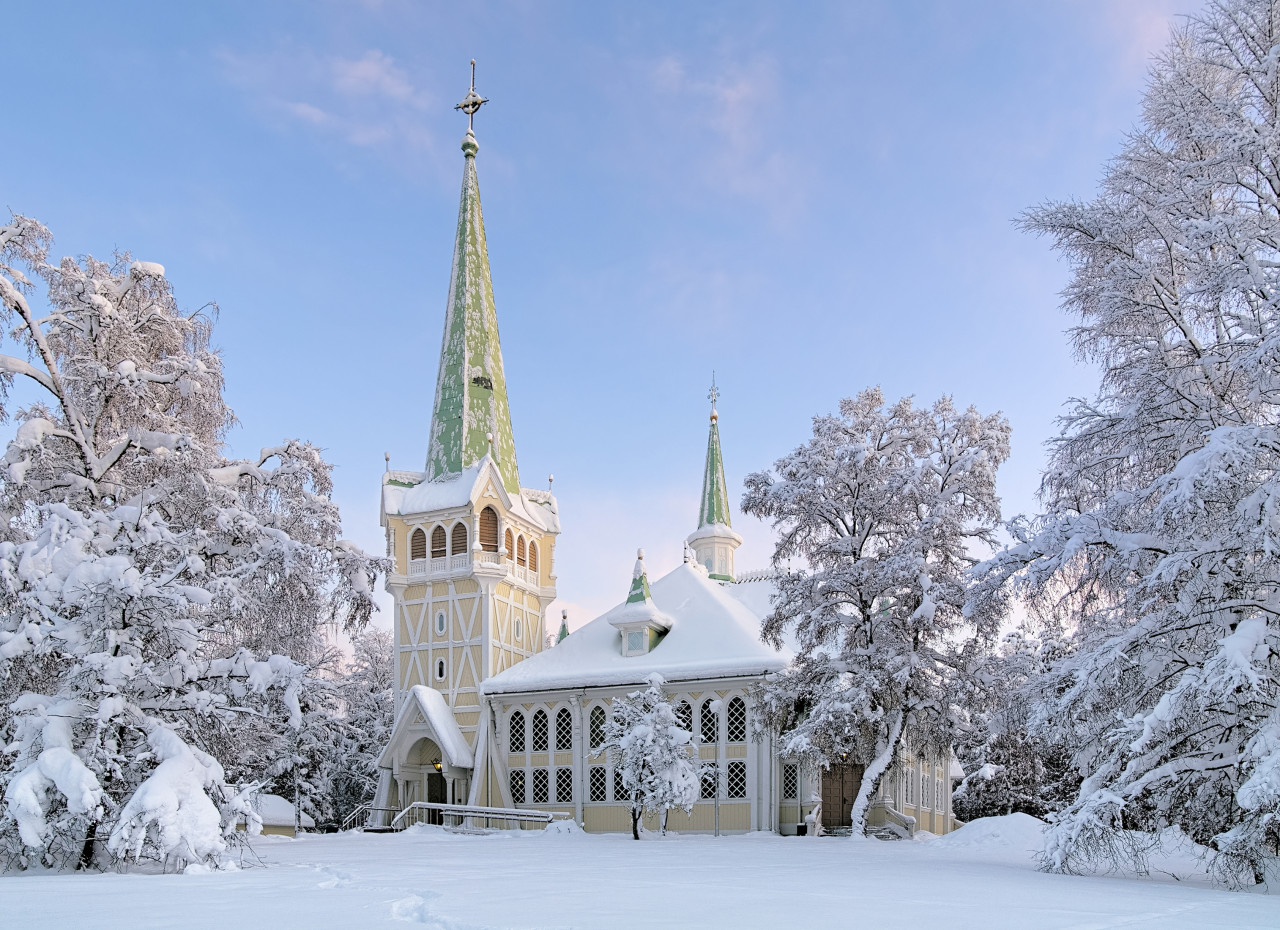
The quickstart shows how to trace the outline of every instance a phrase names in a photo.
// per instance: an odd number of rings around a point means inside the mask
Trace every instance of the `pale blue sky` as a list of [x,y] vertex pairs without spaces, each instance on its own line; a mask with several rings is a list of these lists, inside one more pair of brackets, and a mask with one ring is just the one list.
[[[302,436],[328,449],[348,536],[380,553],[377,496],[384,449],[398,468],[423,467],[461,174],[465,118],[451,109],[466,91],[469,58],[478,59],[477,89],[493,101],[478,114],[479,171],[522,482],[540,488],[554,471],[564,529],[556,558],[561,593],[575,627],[624,596],[637,545],[659,572],[674,565],[696,520],[711,369],[717,370],[728,483],[736,502],[745,473],[766,466],[805,437],[810,417],[870,384],[926,402],[943,393],[1011,419],[1015,451],[1000,480],[1007,515],[1031,508],[1052,420],[1069,394],[1092,390],[1095,374],[1072,363],[1056,298],[1066,272],[1044,244],[1016,231],[1012,218],[1041,199],[1087,197],[1137,114],[1146,69],[1175,15],[1195,9],[1197,0],[1068,0],[1063,2],[601,3],[260,2],[180,4],[12,2],[6,6],[7,138],[0,155],[2,204],[48,223],[62,252],[106,255],[116,246],[165,265],[184,306],[218,302],[229,399],[243,423],[232,436],[234,451],[248,453],[285,436]],[[740,517],[739,570],[767,564],[770,530]]]

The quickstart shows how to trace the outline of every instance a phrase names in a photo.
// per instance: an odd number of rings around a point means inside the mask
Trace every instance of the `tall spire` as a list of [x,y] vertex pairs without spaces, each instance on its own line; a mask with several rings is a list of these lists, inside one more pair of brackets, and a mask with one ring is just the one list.
[[722,460],[716,404],[719,396],[713,373],[712,386],[708,396],[711,401],[710,423],[699,515],[698,528],[716,525],[731,527],[730,510]]
[[458,474],[491,453],[508,492],[519,493],[519,480],[482,213],[475,163],[478,146],[472,128],[474,114],[487,101],[475,92],[473,60],[471,89],[457,108],[468,115],[469,126],[461,145],[464,156],[464,171],[452,268],[426,464],[428,481]]
[[710,425],[699,513],[698,528],[688,537],[687,542],[694,552],[696,562],[705,568],[711,579],[726,582],[734,581],[734,552],[743,540],[731,527],[730,509],[723,467],[716,405],[719,395],[713,372],[712,386],[708,396],[711,401]]

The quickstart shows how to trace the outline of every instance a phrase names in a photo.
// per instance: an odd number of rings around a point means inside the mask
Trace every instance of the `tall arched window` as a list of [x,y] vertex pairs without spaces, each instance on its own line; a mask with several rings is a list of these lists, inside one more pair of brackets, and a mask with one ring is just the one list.
[[747,715],[745,703],[740,697],[734,697],[728,704],[726,727],[727,732],[726,736],[728,742],[737,743],[746,741],[747,727]]
[[528,556],[528,567],[530,571],[536,572],[538,569],[538,549],[536,543],[531,541],[529,545]]
[[498,517],[492,507],[486,507],[480,512],[479,525],[479,540],[483,551],[494,552],[498,551]]
[[603,707],[597,705],[591,709],[589,719],[589,738],[591,750],[598,749],[604,742],[604,734],[606,723],[606,713]]
[[556,751],[572,751],[572,716],[568,708],[561,708],[556,714]]
[[683,700],[678,703],[674,709],[674,713],[679,726],[683,729],[692,733],[692,708],[688,702]]
[[532,752],[546,752],[548,748],[549,727],[547,714],[544,710],[540,709],[534,713],[532,720]]
[[509,752],[514,753],[523,753],[525,749],[525,718],[522,711],[517,710],[512,713],[509,723]]
[[415,529],[411,535],[410,540],[410,560],[426,559],[426,535],[424,531],[420,529]]
[[461,522],[454,525],[451,536],[451,555],[460,555],[467,553],[468,539],[468,532],[465,524]]
[[712,706],[713,701],[709,700],[701,704],[700,719],[700,734],[701,742],[713,744],[718,742],[718,716]]
[[436,526],[433,530],[431,538],[431,556],[433,559],[446,557],[446,532],[443,526]]
[[523,536],[518,536],[516,544],[516,558],[517,564],[523,567],[527,564],[525,540]]
[[508,560],[513,561],[515,556],[514,547],[514,539],[512,531],[509,529],[505,531],[504,540],[504,546]]

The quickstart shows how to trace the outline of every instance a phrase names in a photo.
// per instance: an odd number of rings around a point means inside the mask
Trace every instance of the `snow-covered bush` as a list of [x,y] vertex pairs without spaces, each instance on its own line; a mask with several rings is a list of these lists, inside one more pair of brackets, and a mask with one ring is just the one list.
[[1058,870],[1141,853],[1126,837],[1176,824],[1199,843],[1217,847],[1219,872],[1233,880],[1263,875],[1280,850],[1280,361],[1280,2],[1270,0],[1215,1],[1179,29],[1153,67],[1140,124],[1108,167],[1096,200],[1047,204],[1026,214],[1026,228],[1049,237],[1073,266],[1063,305],[1077,320],[1072,336],[1078,354],[1103,369],[1098,397],[1071,402],[1042,484],[1043,517],[1013,524],[1018,543],[989,566],[988,585],[1015,588],[1030,598],[1046,631],[1067,638],[1068,653],[1037,686],[1039,729],[1071,752],[1084,781],[1077,800],[1059,816],[1049,837],[1047,863]]
[[661,830],[665,833],[667,813],[674,808],[689,812],[700,795],[701,772],[697,757],[697,744],[691,732],[682,727],[674,709],[663,690],[664,680],[660,674],[649,675],[647,688],[613,700],[601,747],[619,775],[631,802],[633,837],[638,840],[640,819],[646,811],[658,813]]
[[[0,465],[0,787],[0,865],[92,863],[95,857],[153,856],[171,865],[217,859],[247,797],[228,788],[224,766],[260,770],[302,724],[309,666],[323,651],[322,624],[361,628],[374,607],[369,591],[382,564],[340,539],[327,462],[308,444],[290,440],[248,461],[222,458],[222,441],[234,418],[222,398],[221,359],[209,348],[210,324],[205,313],[180,313],[161,266],[137,261],[47,260],[50,235],[38,222],[19,216],[0,231],[0,314],[30,361],[0,355],[0,393],[20,377],[38,398],[15,414],[19,425]],[[24,270],[45,282],[48,306],[37,310],[28,302],[34,289]]]
[[[795,662],[766,682],[757,720],[780,735],[782,755],[825,767],[845,756],[865,766],[851,818],[855,835],[864,831],[867,805],[904,742],[932,758],[948,758],[956,671],[993,642],[1001,611],[998,597],[966,609],[967,573],[981,547],[990,545],[1000,518],[995,482],[997,468],[1009,455],[1009,426],[1002,416],[957,411],[946,397],[927,409],[916,409],[908,398],[887,407],[878,388],[840,402],[840,415],[814,417],[812,439],[777,461],[774,471],[748,475],[743,511],[772,521],[781,535],[772,560],[778,571],[778,592],[762,632],[765,639],[778,645],[789,630],[798,646]],[[804,563],[786,570],[792,557]]]

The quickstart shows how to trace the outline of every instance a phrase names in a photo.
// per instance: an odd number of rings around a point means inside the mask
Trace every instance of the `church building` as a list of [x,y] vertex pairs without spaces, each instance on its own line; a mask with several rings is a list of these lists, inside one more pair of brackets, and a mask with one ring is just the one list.
[[[777,756],[772,740],[752,735],[753,692],[768,674],[786,667],[790,654],[762,643],[759,633],[773,590],[770,571],[738,573],[734,556],[743,539],[733,530],[721,452],[719,417],[714,389],[699,510],[681,565],[653,580],[639,550],[629,590],[616,606],[547,649],[547,607],[557,596],[554,558],[560,523],[553,493],[521,487],[476,172],[477,141],[470,125],[463,140],[463,184],[424,472],[387,470],[382,484],[381,517],[393,566],[386,585],[394,601],[396,716],[391,739],[382,755],[375,807],[399,811],[418,801],[563,812],[590,831],[630,831],[629,803],[605,753],[597,753],[612,700],[643,687],[649,675],[660,673],[680,717],[697,738],[710,772],[691,814],[672,811],[667,827],[680,832],[798,831],[819,799],[826,828],[846,827],[862,771],[853,765],[811,771]],[[872,826],[906,836],[918,829],[944,834],[956,826],[950,807],[954,763],[901,756],[886,777],[868,815]],[[474,85],[460,107],[471,117],[483,102]]]

